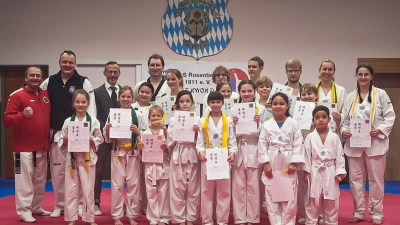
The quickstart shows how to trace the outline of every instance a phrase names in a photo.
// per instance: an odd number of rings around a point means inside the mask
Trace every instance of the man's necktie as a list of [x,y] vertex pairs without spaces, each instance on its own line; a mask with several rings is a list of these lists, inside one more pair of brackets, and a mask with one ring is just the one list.
[[109,87],[113,90],[112,91],[111,97],[112,103],[113,108],[116,108],[118,106],[117,95],[116,91],[116,87]]

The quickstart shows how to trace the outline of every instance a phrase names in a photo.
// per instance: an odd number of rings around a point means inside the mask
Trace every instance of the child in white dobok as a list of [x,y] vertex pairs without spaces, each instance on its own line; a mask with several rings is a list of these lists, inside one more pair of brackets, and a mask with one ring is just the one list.
[[304,178],[305,182],[310,183],[308,203],[306,201],[306,224],[311,225],[317,224],[318,220],[319,212],[323,212],[324,223],[330,225],[338,225],[339,197],[339,182],[346,176],[345,163],[341,141],[337,134],[328,128],[330,120],[328,108],[322,105],[316,107],[313,111],[313,122],[315,126],[315,130],[308,135],[304,143],[305,153]]

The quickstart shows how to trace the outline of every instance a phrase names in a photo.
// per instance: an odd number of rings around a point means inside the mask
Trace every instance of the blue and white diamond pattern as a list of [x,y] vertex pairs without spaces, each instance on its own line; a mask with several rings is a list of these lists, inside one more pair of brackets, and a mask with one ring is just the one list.
[[[183,8],[183,12],[180,17],[175,17],[175,15],[178,11],[179,4],[182,0],[168,0],[168,7],[162,19],[162,30],[164,39],[173,51],[179,54],[191,56],[198,60],[203,57],[209,56],[217,54],[227,47],[232,37],[233,20],[229,15],[227,8],[228,0],[210,0],[196,1],[199,2],[210,2],[215,4],[215,9],[221,17],[215,18],[210,11],[210,8],[204,4],[189,4]],[[207,25],[209,29],[209,33],[205,36],[196,42],[184,32],[185,22],[184,24],[185,11],[194,9],[198,8],[203,10],[209,12],[209,22]],[[209,44],[203,48],[197,49],[190,48],[182,42],[189,39],[193,43],[198,44],[204,41],[209,41]]]

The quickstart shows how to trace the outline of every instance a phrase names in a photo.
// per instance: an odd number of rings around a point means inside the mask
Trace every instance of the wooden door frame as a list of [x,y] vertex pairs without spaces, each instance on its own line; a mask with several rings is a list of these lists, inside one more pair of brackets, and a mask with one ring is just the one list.
[[[5,131],[4,120],[4,115],[6,104],[7,96],[5,96],[5,71],[10,70],[18,70],[25,71],[27,67],[32,66],[30,65],[0,65],[0,79],[1,91],[0,95],[1,103],[0,111],[1,115],[1,122],[0,143],[1,141],[0,148],[0,160],[1,158],[0,165],[1,165],[0,170],[0,178],[5,178],[6,167],[5,158]],[[41,67],[41,69],[49,71],[49,65],[36,65]]]
[[374,73],[400,73],[400,58],[358,58],[357,61],[358,65],[363,64],[367,64],[371,65],[374,70]]

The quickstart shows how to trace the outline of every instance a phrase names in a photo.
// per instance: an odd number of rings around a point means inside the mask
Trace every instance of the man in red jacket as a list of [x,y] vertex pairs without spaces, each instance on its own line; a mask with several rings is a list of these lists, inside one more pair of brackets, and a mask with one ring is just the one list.
[[50,105],[48,93],[39,87],[42,81],[42,72],[39,66],[31,66],[26,70],[25,77],[26,84],[10,95],[4,116],[4,123],[6,127],[12,127],[13,133],[12,140],[15,164],[15,185],[16,211],[21,220],[25,222],[32,223],[37,220],[31,215],[46,216],[51,214],[41,208],[44,196],[47,171],[47,152],[49,148],[50,112]]

